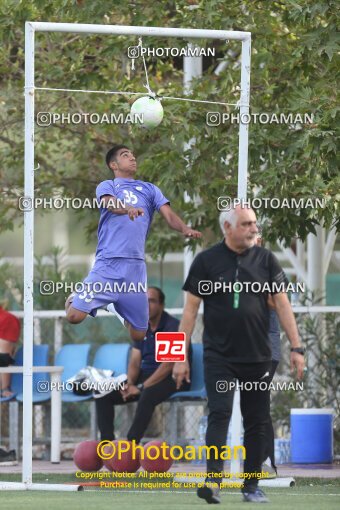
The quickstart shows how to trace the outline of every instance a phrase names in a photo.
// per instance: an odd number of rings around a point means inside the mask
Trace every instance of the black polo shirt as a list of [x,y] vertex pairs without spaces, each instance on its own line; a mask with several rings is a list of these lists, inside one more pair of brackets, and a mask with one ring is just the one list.
[[220,290],[204,296],[199,288],[199,281],[204,280],[216,282],[233,284],[236,280],[240,282],[258,282],[262,285],[267,281],[267,286],[274,282],[279,285],[288,281],[275,256],[269,251],[261,247],[255,246],[239,254],[229,249],[223,241],[198,254],[192,264],[187,278],[183,287],[184,290],[202,298],[204,302],[204,310],[203,321],[204,325],[203,340],[205,355],[212,351],[227,357],[229,361],[242,363],[261,362],[271,360],[271,347],[268,333],[269,327],[269,311],[267,303],[268,292],[246,292],[244,288],[239,294],[239,302],[237,307],[234,306],[234,292]]
[[160,321],[156,330],[152,331],[149,325],[146,335],[143,341],[138,341],[134,342],[133,346],[141,351],[142,356],[141,369],[144,372],[153,373],[161,363],[155,361],[155,338],[156,332],[164,332],[173,331],[177,333],[180,321],[166,312],[164,310],[161,316]]

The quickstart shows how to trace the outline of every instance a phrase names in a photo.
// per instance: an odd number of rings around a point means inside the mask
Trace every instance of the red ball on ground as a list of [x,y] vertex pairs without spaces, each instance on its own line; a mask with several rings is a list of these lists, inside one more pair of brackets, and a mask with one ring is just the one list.
[[77,445],[74,452],[73,457],[74,462],[79,469],[83,471],[97,471],[101,469],[103,465],[102,459],[98,456],[97,451],[98,441],[90,440],[89,441],[85,441]]
[[165,472],[169,470],[173,463],[173,460],[170,456],[170,448],[165,441],[154,440],[149,442],[144,445],[144,459],[140,456],[140,461],[141,465],[146,471],[151,472]]
[[[113,454],[112,458],[104,460],[104,466],[110,471],[125,472],[134,473],[139,469],[140,465],[138,447],[134,452],[131,441],[124,441],[116,440],[112,441],[113,445],[107,444],[103,449],[104,455],[109,455]],[[130,448],[128,450],[128,443],[130,444]],[[119,443],[121,443],[120,450],[119,449]]]

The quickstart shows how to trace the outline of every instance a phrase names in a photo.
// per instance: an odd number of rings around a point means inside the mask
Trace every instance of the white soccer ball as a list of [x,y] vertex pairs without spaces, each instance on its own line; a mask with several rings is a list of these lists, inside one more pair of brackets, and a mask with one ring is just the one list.
[[[138,99],[132,104],[131,109],[131,116],[140,115],[143,120],[141,126],[147,128],[153,128],[158,126],[161,122],[163,118],[164,113],[163,108],[159,100],[148,96],[145,96]],[[138,123],[138,117],[135,122]]]

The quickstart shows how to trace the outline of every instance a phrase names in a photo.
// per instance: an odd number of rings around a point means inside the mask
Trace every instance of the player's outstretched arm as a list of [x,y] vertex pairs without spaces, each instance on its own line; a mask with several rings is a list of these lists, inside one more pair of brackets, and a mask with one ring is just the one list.
[[197,238],[201,238],[202,234],[199,231],[192,229],[186,225],[176,213],[171,209],[170,205],[166,204],[159,209],[160,213],[171,228],[181,233],[186,237]]
[[113,195],[103,195],[101,198],[101,202],[108,210],[114,214],[122,215],[127,214],[132,221],[139,216],[143,216],[145,211],[141,208],[135,208],[131,206],[122,206]]

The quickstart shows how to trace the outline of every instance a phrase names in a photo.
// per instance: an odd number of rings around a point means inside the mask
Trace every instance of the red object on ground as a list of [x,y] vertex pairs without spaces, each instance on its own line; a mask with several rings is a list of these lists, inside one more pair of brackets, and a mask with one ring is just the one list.
[[74,452],[73,457],[74,462],[79,469],[83,471],[97,471],[101,469],[103,465],[103,460],[98,456],[97,451],[98,441],[90,440],[89,441],[85,441],[77,445]]
[[[104,466],[110,471],[125,472],[134,473],[139,469],[140,465],[139,455],[138,448],[136,451],[134,457],[132,456],[133,452],[132,445],[128,451],[122,451],[118,459],[118,448],[119,440],[115,440],[111,442],[114,444],[115,448],[114,454],[112,458],[104,460]],[[111,454],[113,449],[112,445],[109,444],[104,447],[105,454]],[[122,449],[126,450],[126,444],[122,445]],[[124,441],[125,444],[128,441]]]
[[[173,463],[173,460],[170,456],[170,447],[166,448],[165,453],[161,448],[162,444],[166,444],[165,441],[154,440],[149,442],[144,445],[144,459],[140,458],[141,465],[146,471],[151,472],[165,472],[169,470]],[[159,450],[159,455],[157,459],[156,457],[158,452]],[[149,449],[149,454],[147,455],[148,449]],[[149,447],[153,447],[155,448],[149,448]]]

